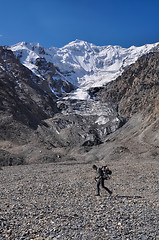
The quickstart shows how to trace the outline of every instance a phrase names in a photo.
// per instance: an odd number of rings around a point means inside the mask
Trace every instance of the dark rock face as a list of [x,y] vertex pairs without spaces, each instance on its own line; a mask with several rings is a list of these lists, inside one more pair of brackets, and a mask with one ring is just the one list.
[[36,84],[39,80],[39,78],[35,76],[32,72],[24,67],[14,56],[12,52],[1,47],[0,50],[0,57],[1,55],[0,62],[0,107],[1,115],[6,114],[12,115],[14,119],[23,123],[31,127],[36,127],[39,122],[43,119],[53,116],[57,111],[55,100],[55,98],[51,97],[47,94]]
[[74,91],[74,86],[72,84],[65,80],[63,80],[58,69],[52,64],[54,63],[48,63],[45,58],[37,58],[36,61],[35,66],[36,64],[38,71],[39,75],[44,79],[39,82],[39,86],[42,87],[40,88],[50,94],[51,96],[55,94],[56,94],[57,97],[61,97],[65,94],[71,92],[73,89]]
[[132,65],[119,77],[114,81],[108,84],[105,88],[100,90],[96,93],[96,97],[100,98],[100,100],[104,102],[111,101],[118,105],[118,111],[119,115],[126,117],[130,117],[136,113],[143,112],[143,110],[145,114],[154,114],[157,118],[158,114],[158,105],[159,99],[158,101],[159,87],[159,53],[155,51],[154,53],[150,53],[141,57],[136,63]]

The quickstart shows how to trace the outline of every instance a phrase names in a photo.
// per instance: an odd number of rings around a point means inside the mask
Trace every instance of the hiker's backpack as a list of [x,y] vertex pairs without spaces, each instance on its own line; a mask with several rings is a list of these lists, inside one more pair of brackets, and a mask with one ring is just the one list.
[[102,166],[102,168],[101,168],[103,172],[103,178],[106,180],[110,179],[110,175],[112,175],[112,171],[108,168],[107,170],[106,167],[107,166]]

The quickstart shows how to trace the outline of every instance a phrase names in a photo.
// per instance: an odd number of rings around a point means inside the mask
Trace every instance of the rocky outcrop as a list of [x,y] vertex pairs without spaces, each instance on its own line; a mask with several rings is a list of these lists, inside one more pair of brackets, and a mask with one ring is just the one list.
[[38,83],[42,90],[46,91],[49,94],[55,96],[59,98],[63,97],[65,94],[71,92],[73,89],[74,91],[74,86],[70,83],[68,81],[64,80],[58,69],[55,67],[53,63],[47,62],[45,58],[37,58],[35,64],[37,68],[36,72],[38,72],[38,75],[41,76],[41,81]]
[[128,117],[130,118],[133,114],[143,112],[147,115],[153,114],[154,118],[158,116],[158,105],[159,83],[159,52],[153,52],[148,54],[141,57],[136,63],[132,65],[126,70],[125,70],[123,74],[114,81],[106,85],[106,87],[101,89],[95,93],[96,98],[100,99],[102,102],[106,102],[110,101],[117,104],[118,110],[119,115],[127,118]]
[[153,118],[155,119],[159,118],[159,97],[157,97],[155,101],[155,104],[153,114]]

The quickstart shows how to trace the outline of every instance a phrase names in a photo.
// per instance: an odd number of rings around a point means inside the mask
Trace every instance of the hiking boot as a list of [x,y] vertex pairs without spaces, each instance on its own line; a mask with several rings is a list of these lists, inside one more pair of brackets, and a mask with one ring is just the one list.
[[113,192],[111,190],[109,193],[111,197]]

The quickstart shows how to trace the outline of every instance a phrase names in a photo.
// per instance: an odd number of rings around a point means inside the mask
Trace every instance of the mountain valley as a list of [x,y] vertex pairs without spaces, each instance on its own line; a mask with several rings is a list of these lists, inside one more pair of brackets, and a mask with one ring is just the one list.
[[[159,109],[159,101],[158,97],[159,87],[158,81],[159,77],[158,46],[157,44],[143,46],[138,49],[133,47],[127,50],[120,47],[97,47],[96,46],[77,40],[60,49],[45,49],[36,44],[21,43],[11,47],[1,47],[0,52],[1,57],[0,68],[0,74],[1,122],[0,157],[1,165],[8,165],[38,163],[70,160],[70,159],[78,161],[81,158],[100,158],[100,153],[92,154],[93,149],[107,148],[107,142],[110,136],[115,136],[116,132],[122,132],[125,124],[131,125],[132,119],[139,115],[143,117],[143,126],[144,132],[151,128],[158,125]],[[107,76],[104,84],[101,87],[101,82],[97,80],[97,72],[99,65],[97,65],[91,78],[95,81],[90,89],[90,82],[87,78],[91,67],[95,66],[94,64],[102,55],[104,51],[106,57],[102,72],[103,74],[102,79],[104,79],[104,74],[112,69],[115,63],[116,67],[108,82]],[[86,60],[82,56],[86,57],[89,54],[87,69],[80,65],[84,70],[80,70],[79,63],[79,55],[86,64]],[[157,128],[155,140],[155,153],[158,157],[158,130]],[[116,80],[112,81],[115,76],[119,75],[119,72],[123,73]],[[140,54],[144,54],[134,63],[133,63]],[[110,58],[110,51],[114,60],[108,61]],[[58,56],[63,60],[56,63]],[[85,72],[85,75],[79,79],[80,74]],[[132,127],[136,129],[137,120]],[[135,130],[137,136],[139,134],[140,130]],[[121,69],[121,65],[124,66],[125,71]],[[154,145],[147,140],[150,146]],[[131,64],[126,66],[126,61]],[[133,52],[131,56],[129,52]],[[137,140],[136,145],[139,144]]]
[[[159,134],[159,57],[158,44],[146,45],[139,48],[133,47],[124,50],[120,47],[114,46],[98,47],[79,40],[69,44],[61,49],[45,49],[36,44],[21,43],[10,47],[0,47],[0,178],[0,216],[0,238],[5,240],[9,239],[42,240],[63,239],[90,240],[104,239],[108,240],[143,239],[158,240],[158,182]],[[112,171],[111,178],[104,183],[114,192],[111,197],[102,188],[100,197],[96,195],[96,184],[94,180],[95,174],[92,169],[93,164],[100,166],[108,165]]]

